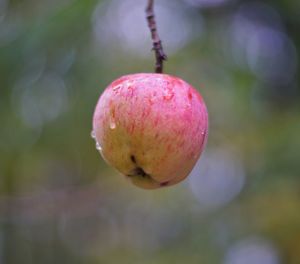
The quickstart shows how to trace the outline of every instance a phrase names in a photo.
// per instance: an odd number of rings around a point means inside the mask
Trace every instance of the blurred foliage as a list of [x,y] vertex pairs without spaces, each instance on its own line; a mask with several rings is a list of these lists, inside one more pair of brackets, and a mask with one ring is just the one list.
[[132,186],[101,159],[90,136],[93,111],[100,94],[111,81],[123,74],[152,71],[154,63],[149,34],[144,17],[145,1],[47,0],[40,1],[0,0],[0,263],[195,263],[254,264],[300,263],[300,90],[299,86],[300,2],[292,0],[263,1],[221,0],[196,0],[156,1],[156,7],[159,31],[169,58],[165,72],[177,75],[194,85],[205,98],[210,114],[210,133],[206,152],[188,179],[177,186],[155,191],[145,191]]

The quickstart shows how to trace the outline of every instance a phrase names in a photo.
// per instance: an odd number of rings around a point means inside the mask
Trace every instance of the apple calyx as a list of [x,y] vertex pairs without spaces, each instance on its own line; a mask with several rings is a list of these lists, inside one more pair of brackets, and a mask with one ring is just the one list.
[[150,174],[146,173],[142,167],[138,166],[136,159],[134,155],[131,155],[130,158],[132,162],[133,162],[136,167],[132,170],[131,170],[129,174],[125,175],[130,178],[135,177],[139,177],[145,179],[151,180],[158,183],[160,186],[164,186],[168,185],[168,181],[164,182],[159,182],[152,178]]

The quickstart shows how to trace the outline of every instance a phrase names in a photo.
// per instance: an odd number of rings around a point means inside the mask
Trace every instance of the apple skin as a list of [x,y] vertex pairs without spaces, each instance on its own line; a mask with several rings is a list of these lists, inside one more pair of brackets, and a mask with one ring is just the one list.
[[133,184],[145,189],[153,189],[173,185],[185,179],[191,171],[202,152],[207,140],[208,132],[208,115],[206,106],[200,94],[190,85],[181,79],[167,74],[147,73],[138,73],[124,76],[114,81],[108,86],[100,97],[95,110],[93,120],[93,133],[101,154],[105,161],[131,180]]

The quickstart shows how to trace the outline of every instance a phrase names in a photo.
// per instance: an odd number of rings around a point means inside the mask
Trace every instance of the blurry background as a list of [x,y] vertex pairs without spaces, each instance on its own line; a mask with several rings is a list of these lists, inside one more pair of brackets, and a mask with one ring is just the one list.
[[154,58],[144,12],[146,0],[114,0],[110,1],[82,0],[0,0],[0,263],[109,263],[151,263],[292,264],[300,264],[300,116],[299,59],[300,37],[300,1],[294,0],[245,1],[235,0],[157,0],[155,6],[159,32],[169,58],[164,72],[181,77],[196,87],[206,100],[210,116],[210,133],[206,151],[188,179],[177,186],[154,191],[145,191],[133,186],[102,160],[90,136],[93,110],[100,94],[110,82],[121,75],[137,72],[152,72],[154,65]]

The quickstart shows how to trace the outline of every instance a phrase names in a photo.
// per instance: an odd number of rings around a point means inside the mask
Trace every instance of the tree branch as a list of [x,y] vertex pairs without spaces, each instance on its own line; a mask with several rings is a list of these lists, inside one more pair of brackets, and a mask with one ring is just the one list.
[[153,44],[153,49],[155,52],[156,61],[155,70],[156,73],[162,73],[163,71],[163,61],[168,59],[167,58],[167,57],[163,50],[162,43],[157,32],[157,28],[154,13],[153,7],[154,3],[154,0],[148,0],[148,3],[146,9],[146,17],[148,22],[148,26],[150,30]]

